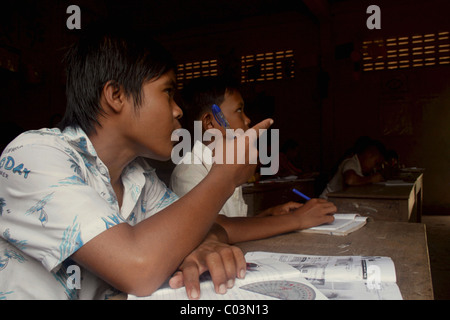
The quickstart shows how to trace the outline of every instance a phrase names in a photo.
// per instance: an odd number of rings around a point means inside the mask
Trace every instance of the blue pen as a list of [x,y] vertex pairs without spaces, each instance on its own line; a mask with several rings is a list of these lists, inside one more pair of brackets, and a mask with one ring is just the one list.
[[302,197],[308,201],[312,199],[310,198],[301,192],[294,188],[292,191],[298,195]]
[[231,129],[230,125],[229,124],[221,110],[219,106],[215,104],[213,104],[212,108],[212,112],[215,119],[219,124],[220,125],[226,129]]

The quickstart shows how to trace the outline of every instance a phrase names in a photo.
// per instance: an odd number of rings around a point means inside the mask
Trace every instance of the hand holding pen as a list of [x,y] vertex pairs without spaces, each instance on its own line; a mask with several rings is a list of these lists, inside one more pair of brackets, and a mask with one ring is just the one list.
[[294,211],[297,211],[293,214],[298,214],[299,222],[302,226],[298,229],[305,229],[326,223],[332,223],[334,220],[334,214],[337,210],[336,206],[332,203],[324,199],[312,199],[304,194],[298,190],[294,188],[292,191],[296,194],[308,201],[298,209]]

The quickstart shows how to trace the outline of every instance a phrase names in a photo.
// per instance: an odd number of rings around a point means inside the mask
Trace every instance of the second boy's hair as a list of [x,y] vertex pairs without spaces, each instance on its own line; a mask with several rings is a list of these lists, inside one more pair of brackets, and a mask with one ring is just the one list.
[[104,113],[100,105],[100,100],[104,86],[110,81],[118,88],[122,88],[127,95],[133,98],[136,107],[140,106],[142,95],[142,86],[144,82],[158,78],[165,73],[171,70],[176,70],[176,65],[170,54],[160,45],[141,32],[126,29],[106,22],[102,22],[87,28],[77,43],[70,48],[65,58],[67,78],[66,88],[67,102],[66,112],[60,126],[62,130],[68,126],[79,126],[88,134],[95,132],[95,124],[99,124],[99,118]]
[[235,90],[239,90],[239,86],[237,82],[231,78],[224,76],[214,76],[212,77],[203,77],[194,79],[185,86],[181,93],[181,99],[182,97],[181,105],[184,110],[184,125],[190,130],[193,126],[193,122],[199,120],[204,113],[211,112],[212,106],[214,104],[220,106],[223,102],[225,98],[225,94],[234,92]]

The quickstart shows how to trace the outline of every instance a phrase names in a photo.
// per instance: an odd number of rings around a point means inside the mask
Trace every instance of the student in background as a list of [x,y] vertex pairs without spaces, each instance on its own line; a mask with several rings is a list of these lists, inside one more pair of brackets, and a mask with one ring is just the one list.
[[320,197],[326,199],[328,193],[342,190],[346,186],[359,186],[383,181],[385,177],[379,172],[384,161],[385,150],[383,145],[379,142],[366,137],[364,139],[360,139],[355,143],[354,154],[341,162],[335,174],[322,193]]
[[300,150],[300,146],[296,141],[292,139],[287,139],[283,144],[280,149],[279,158],[279,170],[275,175],[279,177],[284,177],[295,176],[298,178],[312,178],[317,176],[320,174],[317,172],[305,172],[294,164],[299,154]]
[[[106,299],[119,291],[140,296],[150,295],[178,270],[170,282],[172,287],[185,286],[189,297],[194,300],[200,296],[199,275],[209,270],[217,293],[225,293],[237,277],[244,277],[246,268],[244,256],[240,249],[229,246],[226,231],[214,223],[218,212],[237,186],[247,181],[256,166],[245,164],[214,165],[205,179],[181,200],[161,182],[143,158],[166,160],[170,158],[173,147],[172,132],[180,126],[181,111],[174,99],[176,65],[168,53],[158,44],[136,30],[127,30],[104,22],[94,29],[87,28],[78,42],[69,51],[67,57],[67,109],[60,129],[43,129],[24,133],[10,143],[1,157],[0,196],[0,299]],[[255,126],[254,130],[267,129],[272,122],[268,119]],[[240,141],[225,141],[228,147],[233,147]],[[255,148],[252,140],[249,148]]]
[[[322,199],[313,199],[304,204],[291,202],[270,208],[252,217],[247,217],[247,206],[243,198],[242,187],[238,186],[227,202],[222,207],[216,221],[226,230],[229,239],[232,243],[269,237],[274,235],[311,227],[334,221],[332,214],[336,211],[336,207],[331,203]],[[250,122],[244,111],[244,101],[236,85],[222,77],[211,77],[209,78],[197,78],[187,85],[182,94],[186,118],[190,121],[201,121],[203,132],[209,129],[218,129],[225,135],[225,129],[219,125],[212,114],[211,109],[213,104],[218,105],[228,121],[231,129],[248,129]],[[190,164],[186,164],[182,161],[177,165],[172,174],[170,186],[175,193],[181,197],[188,193],[206,177],[211,168],[208,164],[209,160],[212,156],[212,150],[201,141],[195,141],[192,152],[187,154]],[[202,163],[198,164],[193,163],[195,158]]]

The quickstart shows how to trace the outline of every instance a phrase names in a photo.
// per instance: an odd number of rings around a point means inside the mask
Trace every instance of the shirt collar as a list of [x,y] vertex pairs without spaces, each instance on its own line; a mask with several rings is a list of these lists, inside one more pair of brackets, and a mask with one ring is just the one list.
[[66,141],[72,145],[76,150],[83,154],[88,156],[97,157],[97,153],[89,138],[85,132],[81,128],[77,127],[67,127],[62,132],[65,137]]
[[[121,209],[120,207],[121,214],[124,219],[128,219],[133,210],[146,182],[146,177],[152,176],[152,174],[155,170],[142,158],[137,158],[128,165],[123,171],[121,176],[124,187],[124,196]],[[68,127],[62,132],[67,142],[71,145],[83,156],[87,158],[91,156],[91,160],[83,159],[86,161],[97,166],[97,168],[106,167],[98,156],[94,147],[86,133],[80,127]],[[108,171],[100,174],[109,177]]]

